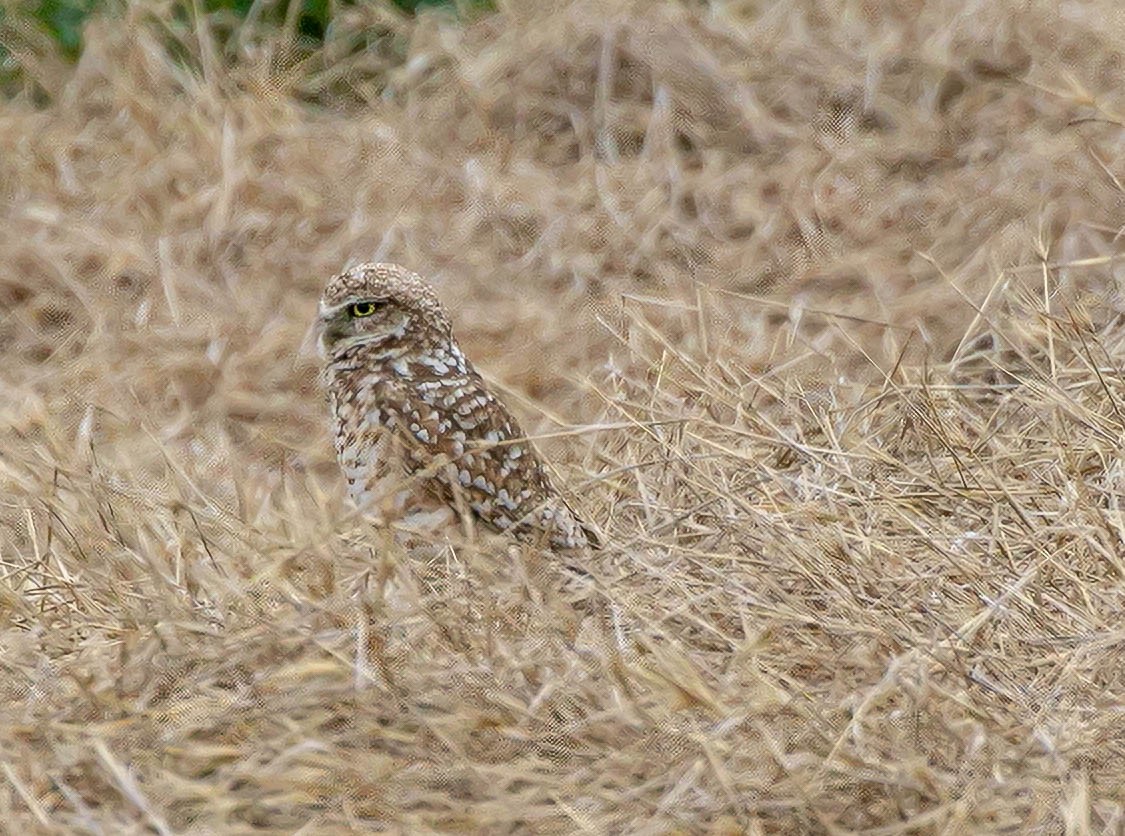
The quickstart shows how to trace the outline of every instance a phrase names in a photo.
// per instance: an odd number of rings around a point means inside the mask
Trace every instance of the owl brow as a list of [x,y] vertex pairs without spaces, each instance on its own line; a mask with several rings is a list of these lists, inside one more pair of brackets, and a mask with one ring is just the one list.
[[355,295],[350,298],[350,304],[373,304],[377,306],[383,306],[391,302],[391,296],[384,293],[380,295],[373,294]]

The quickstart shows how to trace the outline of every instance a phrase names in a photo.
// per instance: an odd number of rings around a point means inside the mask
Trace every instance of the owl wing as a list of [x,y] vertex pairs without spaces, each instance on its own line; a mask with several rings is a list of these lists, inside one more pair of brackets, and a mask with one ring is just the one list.
[[459,498],[481,520],[499,531],[511,531],[518,535],[531,535],[547,526],[561,513],[578,520],[554,490],[536,452],[511,412],[491,393],[478,373],[466,363],[463,371],[455,368],[452,373],[415,374],[408,405],[400,420],[400,435],[416,470],[432,469],[426,485],[455,506]]

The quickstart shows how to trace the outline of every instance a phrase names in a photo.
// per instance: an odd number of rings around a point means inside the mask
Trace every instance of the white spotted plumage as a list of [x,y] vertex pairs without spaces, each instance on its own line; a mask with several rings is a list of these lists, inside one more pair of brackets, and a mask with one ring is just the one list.
[[580,549],[597,543],[551,483],[539,457],[509,411],[489,390],[455,341],[448,316],[432,288],[417,275],[394,264],[366,264],[344,272],[329,281],[320,304],[321,342],[326,358],[326,379],[334,419],[337,455],[351,495],[360,506],[371,506],[385,491],[388,484],[415,488],[455,508],[461,502],[488,526],[526,540],[542,540],[559,549]]

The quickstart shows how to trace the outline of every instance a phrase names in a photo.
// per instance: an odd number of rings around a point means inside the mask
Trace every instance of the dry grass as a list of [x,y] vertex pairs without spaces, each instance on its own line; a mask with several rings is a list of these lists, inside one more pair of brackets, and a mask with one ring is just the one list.
[[[1024,3],[825,0],[626,5],[607,1],[512,6],[463,29],[435,18],[396,20],[408,62],[291,72],[251,49],[224,63],[204,39],[185,42],[201,73],[169,62],[153,19],[135,8],[128,26],[96,25],[76,72],[23,56],[53,100],[44,108],[5,103],[0,131],[0,818],[13,833],[409,832],[1120,833],[1125,827],[1125,477],[1121,229],[1125,215],[1125,22],[1114,1]],[[308,330],[321,283],[348,260],[396,259],[436,278],[467,346],[557,462],[560,479],[612,542],[590,569],[614,607],[577,621],[546,561],[487,538],[411,554],[347,510],[331,454]],[[365,108],[306,107],[308,88],[330,83],[372,100]]]

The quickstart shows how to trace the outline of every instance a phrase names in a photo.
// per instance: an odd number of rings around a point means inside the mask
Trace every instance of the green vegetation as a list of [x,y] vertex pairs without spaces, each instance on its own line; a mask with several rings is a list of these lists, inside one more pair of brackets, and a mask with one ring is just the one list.
[[81,30],[87,18],[98,10],[99,4],[96,0],[40,0],[36,3],[26,3],[17,8],[19,13],[37,22],[40,29],[50,35],[64,55],[73,59],[79,55],[81,48]]
[[[333,19],[343,11],[368,12],[381,9],[413,15],[425,10],[444,10],[463,19],[494,9],[492,0],[306,0],[177,0],[158,14],[164,23],[189,24],[198,8],[211,19],[220,44],[242,43],[290,30],[298,56],[307,57],[333,39]],[[46,51],[68,62],[76,61],[82,51],[84,26],[91,17],[101,14],[113,15],[122,13],[124,5],[116,0],[17,0],[0,6],[0,93],[10,94],[29,86],[40,99],[44,92],[35,81],[24,76],[25,55],[33,54],[41,58]],[[389,36],[385,30],[374,30],[357,43],[353,40],[352,49],[364,48]],[[192,62],[174,42],[168,46],[178,60]]]

